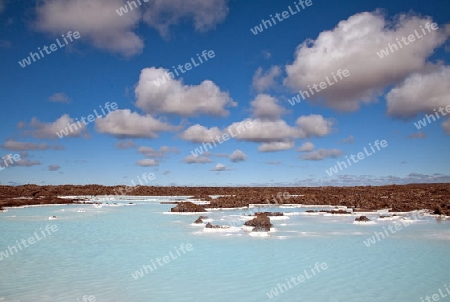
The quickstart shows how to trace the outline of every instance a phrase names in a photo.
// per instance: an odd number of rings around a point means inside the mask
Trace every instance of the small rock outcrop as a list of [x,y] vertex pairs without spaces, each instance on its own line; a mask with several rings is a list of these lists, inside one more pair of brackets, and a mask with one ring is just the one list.
[[255,218],[249,221],[245,222],[244,226],[251,226],[255,227],[251,230],[254,232],[269,232],[271,227],[273,226],[270,221],[270,219],[267,214],[263,213],[261,214],[257,214]]
[[219,225],[213,225],[209,222],[208,222],[205,227],[208,228],[221,228],[221,226]]
[[199,224],[203,223],[203,219],[207,219],[209,217],[205,216],[199,216],[199,218],[193,223]]
[[367,217],[365,216],[362,216],[355,218],[355,221],[360,222],[368,222],[372,221]]
[[434,212],[433,213],[433,214],[438,215],[446,215],[445,211],[439,206],[437,206]]
[[203,206],[194,204],[195,203],[189,202],[181,202],[176,206],[172,208],[171,207],[171,212],[207,212]]

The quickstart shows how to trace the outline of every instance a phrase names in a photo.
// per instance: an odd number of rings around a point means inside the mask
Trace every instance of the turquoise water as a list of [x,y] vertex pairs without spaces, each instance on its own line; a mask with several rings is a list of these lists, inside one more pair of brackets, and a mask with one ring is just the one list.
[[[354,217],[336,217],[293,215],[287,220],[272,221],[277,230],[266,237],[251,237],[247,232],[231,228],[229,232],[204,232],[202,227],[190,225],[199,215],[168,215],[171,205],[158,203],[168,198],[154,198],[147,201],[136,201],[136,205],[95,207],[91,205],[72,205],[18,208],[0,214],[0,252],[4,252],[18,241],[32,237],[47,225],[57,225],[57,231],[0,261],[0,301],[82,301],[83,297],[92,296],[98,301],[319,301],[417,301],[437,293],[440,288],[445,295],[445,285],[450,286],[450,220],[439,222],[430,217],[424,217],[368,247],[364,244],[364,240],[394,223],[390,221],[378,222],[374,225],[353,225]],[[248,211],[236,209],[207,213],[213,224],[234,225]],[[300,212],[306,208],[266,208],[275,211]],[[296,285],[289,279],[302,275],[311,277]],[[272,299],[266,294],[278,287],[284,290]],[[311,272],[316,264],[326,263],[327,269]],[[144,266],[149,265],[137,279],[132,276]],[[157,264],[157,258],[165,257],[166,263]],[[47,220],[52,215],[57,215],[58,220]],[[441,301],[450,300],[450,294]],[[188,245],[193,248],[189,251],[185,250]],[[150,271],[152,260],[154,270]],[[180,248],[184,243],[184,253]]]

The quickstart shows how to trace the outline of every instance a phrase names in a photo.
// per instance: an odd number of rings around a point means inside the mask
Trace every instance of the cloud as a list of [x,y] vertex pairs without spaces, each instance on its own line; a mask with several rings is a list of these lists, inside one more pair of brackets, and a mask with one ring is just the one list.
[[180,135],[181,138],[185,140],[197,143],[210,142],[217,136],[221,136],[222,132],[217,127],[213,127],[209,129],[205,127],[198,124],[192,126],[187,129],[181,134]]
[[172,25],[176,25],[182,20],[192,20],[194,27],[197,31],[204,32],[213,29],[226,18],[229,10],[227,4],[228,0],[191,0],[187,2],[183,0],[166,0],[162,1],[152,0],[145,4],[146,10],[143,19],[146,23],[157,30],[161,36],[165,37],[169,36],[169,30]]
[[264,163],[267,163],[265,164],[272,165],[279,165],[283,162],[279,161],[269,161]]
[[142,52],[144,45],[143,40],[134,33],[135,28],[141,18],[139,10],[132,10],[120,17],[115,11],[125,4],[122,0],[44,0],[36,8],[36,12],[37,18],[33,26],[39,31],[59,36],[64,32],[73,31],[78,31],[81,37],[76,43],[87,41],[95,47],[99,49],[105,50],[127,56],[132,56]]
[[[294,127],[289,126],[284,120],[270,120],[252,119],[248,118],[241,122],[236,122],[230,125],[227,129],[228,132],[232,132],[236,134],[236,139],[244,141],[257,142],[266,142],[283,141],[296,135],[296,131]],[[236,129],[242,124],[240,123],[247,123],[252,126],[248,128],[243,128],[246,130],[237,133]]]
[[[82,121],[77,121],[72,118],[67,114],[64,114],[54,122],[46,123],[39,121],[37,118],[33,117],[30,123],[23,127],[28,127],[33,130],[25,130],[25,134],[31,134],[33,137],[41,139],[52,139],[60,137],[56,134],[58,133],[63,136],[72,137],[87,137],[88,135],[86,126]],[[66,131],[67,135],[63,135],[62,131]],[[71,124],[71,128],[67,127]]]
[[56,171],[60,169],[60,166],[56,164],[52,165],[49,165],[48,168],[49,171]]
[[332,132],[332,127],[334,123],[332,119],[326,119],[320,115],[313,114],[306,116],[302,116],[297,119],[296,124],[299,128],[299,132],[298,136],[301,138],[308,138],[313,136],[320,137],[326,136]]
[[261,152],[271,152],[282,151],[290,149],[292,149],[294,146],[295,145],[293,141],[287,141],[285,142],[270,142],[261,144],[258,148],[258,151]]
[[[386,97],[388,110],[387,111],[388,115],[398,118],[411,118],[415,116],[419,113],[433,113],[443,106],[445,113],[445,107],[450,104],[450,66],[430,66],[429,70],[419,73],[415,73],[411,75],[389,92]],[[438,113],[440,117],[443,115]]]
[[226,116],[230,113],[224,107],[232,107],[238,105],[229,96],[228,92],[222,92],[212,81],[208,80],[203,81],[200,85],[184,85],[182,80],[175,80],[170,77],[165,84],[154,84],[160,79],[164,78],[169,71],[162,68],[149,67],[142,70],[138,84],[136,85],[135,92],[137,100],[136,105],[139,108],[148,113],[163,113],[184,116],[196,116],[202,114],[214,116]]
[[208,156],[202,155],[198,156],[190,155],[186,157],[181,161],[189,164],[200,164],[211,163],[212,161]]
[[25,159],[23,158],[16,162],[15,162],[13,166],[30,167],[34,166],[35,165],[39,165],[42,163],[38,160],[34,161],[30,161],[29,159]]
[[286,109],[278,105],[278,101],[277,99],[266,94],[259,94],[251,103],[253,115],[254,117],[262,119],[275,120],[279,119],[283,114],[287,112]]
[[117,149],[122,150],[127,149],[131,149],[137,146],[136,145],[132,140],[126,140],[124,141],[117,141],[115,145]]
[[231,170],[227,168],[224,164],[219,163],[213,168],[209,170],[212,171],[222,171]]
[[61,150],[65,147],[57,145],[51,146],[50,146],[45,143],[35,144],[37,143],[27,142],[23,142],[15,141],[11,139],[9,139],[1,146],[3,149],[10,150],[18,151],[35,150],[49,150],[47,149]]
[[171,153],[177,153],[180,151],[176,148],[172,148],[165,146],[160,147],[160,150],[156,150],[150,147],[142,146],[138,148],[138,153],[140,153],[147,157],[164,157],[166,154]]
[[[229,133],[231,131],[234,133],[237,140],[264,143],[257,149],[261,152],[269,152],[286,150],[294,147],[294,139],[299,138],[320,137],[325,136],[331,133],[334,121],[331,119],[326,119],[319,115],[300,116],[296,122],[296,126],[290,126],[283,120],[271,120],[253,119],[249,118],[239,123],[233,123],[226,129]],[[244,131],[237,132],[235,129],[243,122],[247,125]]]
[[132,112],[128,109],[123,110],[116,110],[107,114],[107,116],[98,118],[95,120],[95,124],[97,132],[112,135],[119,138],[133,137],[140,138],[158,138],[160,132],[167,131],[175,131],[180,128],[154,118],[150,115],[141,116],[138,113]]
[[49,101],[53,102],[66,103],[70,103],[70,99],[66,94],[61,92],[62,93],[56,93],[49,97]]
[[276,85],[276,78],[280,76],[281,74],[281,68],[278,66],[272,66],[268,71],[264,73],[262,68],[260,67],[257,69],[253,77],[253,81],[252,86],[259,92],[267,91],[268,90]]
[[159,162],[153,159],[141,159],[136,162],[137,165],[143,167],[155,166],[159,166]]
[[411,134],[407,137],[411,139],[422,138],[426,138],[427,136],[424,132],[420,131],[419,132],[412,134]]
[[[361,103],[368,103],[375,102],[385,87],[402,80],[413,72],[423,69],[426,64],[426,60],[433,52],[435,48],[443,44],[450,34],[450,25],[445,25],[446,29],[442,28],[427,34],[417,41],[390,54],[382,59],[377,55],[377,51],[386,48],[388,43],[396,44],[396,38],[406,37],[413,34],[415,30],[421,31],[420,26],[433,20],[429,17],[421,17],[410,14],[402,14],[395,17],[392,21],[386,20],[382,14],[378,12],[364,12],[356,14],[341,22],[332,30],[323,31],[315,40],[307,40],[297,47],[294,63],[286,66],[287,77],[284,84],[294,89],[308,91],[308,85],[319,84],[326,81],[327,76],[333,84],[308,98],[309,102],[322,104],[340,111],[354,111],[358,109]],[[333,81],[332,73],[336,73],[340,69],[347,69],[350,73],[349,77]]]
[[245,153],[238,149],[236,149],[229,157],[230,160],[235,163],[239,162],[244,161],[248,158],[247,157]]
[[263,56],[265,59],[269,59],[271,57],[271,53],[269,51],[263,50],[261,52]]
[[308,153],[302,155],[302,159],[307,160],[322,160],[328,158],[336,158],[342,154],[344,153],[337,149],[319,149],[319,150]]
[[355,136],[351,135],[347,138],[345,138],[341,141],[344,143],[348,143],[350,144],[354,143],[354,137]]
[[297,151],[302,152],[309,152],[314,150],[315,146],[310,142],[305,142],[302,146],[297,149]]
[[169,37],[169,28],[181,21],[192,20],[195,29],[202,32],[212,29],[226,18],[228,11],[227,0],[194,0],[187,2],[180,0],[168,0],[162,1],[156,0],[144,1],[140,7],[130,10],[121,16],[117,12],[123,6],[127,6],[127,2],[122,0],[44,0],[36,9],[37,19],[33,25],[36,29],[42,32],[58,35],[65,31],[79,31],[83,40],[88,42],[97,48],[126,56],[133,56],[141,53],[144,47],[143,39],[137,35],[135,31],[141,21],[156,29],[163,37]]

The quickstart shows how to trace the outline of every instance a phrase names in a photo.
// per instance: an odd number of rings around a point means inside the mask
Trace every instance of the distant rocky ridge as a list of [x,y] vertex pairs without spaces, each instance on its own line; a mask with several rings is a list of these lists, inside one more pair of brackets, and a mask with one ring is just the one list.
[[[247,207],[251,204],[276,204],[274,197],[281,192],[287,192],[292,196],[284,202],[292,204],[345,206],[356,211],[369,211],[388,208],[395,212],[428,209],[437,214],[442,215],[450,213],[450,184],[411,184],[409,185],[369,186],[349,187],[217,187],[169,187],[137,186],[128,191],[130,195],[139,196],[193,196],[197,199],[209,200],[210,204],[203,207],[208,208],[222,208]],[[19,186],[0,186],[0,207],[46,204],[70,204],[84,201],[77,199],[61,199],[57,196],[104,195],[121,195],[116,193],[130,187],[125,186],[77,185],[43,186],[33,185],[23,185]],[[211,195],[227,195],[212,200]]]

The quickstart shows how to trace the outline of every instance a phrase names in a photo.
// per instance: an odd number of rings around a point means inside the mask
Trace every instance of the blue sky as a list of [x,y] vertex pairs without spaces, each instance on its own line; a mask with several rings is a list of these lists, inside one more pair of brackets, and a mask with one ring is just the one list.
[[[294,1],[266,1],[262,2],[215,0],[173,0],[144,2],[121,16],[117,11],[127,3],[121,0],[33,1],[0,0],[0,79],[1,121],[0,144],[4,161],[0,171],[0,184],[131,184],[146,173],[155,175],[155,179],[144,184],[151,185],[214,186],[279,185],[283,186],[364,185],[421,182],[450,182],[449,150],[450,119],[443,115],[418,129],[415,124],[429,114],[450,105],[450,68],[449,64],[450,6],[449,1],[356,1],[350,5],[333,1],[311,1],[291,16],[289,6],[295,11]],[[388,146],[331,176],[326,171],[340,162],[367,149],[377,141],[386,140]],[[241,122],[247,122],[250,128],[200,155],[191,153],[218,135],[222,135]],[[199,65],[157,86],[156,81],[174,66],[185,65],[193,60]],[[61,138],[57,134],[71,123],[93,114],[95,110],[102,116]],[[326,81],[327,76],[333,83],[293,105],[288,101],[310,86]],[[58,42],[64,44],[28,65],[23,60],[44,47]],[[255,27],[286,10],[289,17],[254,35]],[[200,65],[197,57],[205,50],[215,53]],[[334,82],[331,76],[348,69],[349,76]],[[117,108],[100,113],[107,102],[117,104]],[[62,42],[69,33],[79,32],[79,38]],[[8,162],[8,154],[20,154],[20,161]],[[408,44],[400,40],[410,35],[416,36]],[[389,53],[380,58],[381,48]]]

